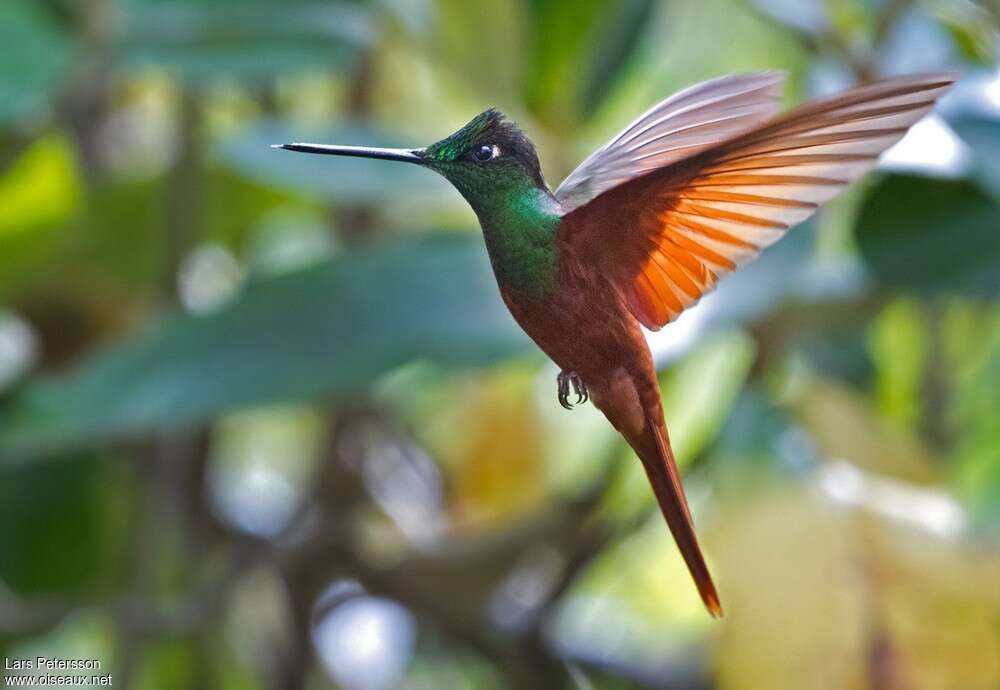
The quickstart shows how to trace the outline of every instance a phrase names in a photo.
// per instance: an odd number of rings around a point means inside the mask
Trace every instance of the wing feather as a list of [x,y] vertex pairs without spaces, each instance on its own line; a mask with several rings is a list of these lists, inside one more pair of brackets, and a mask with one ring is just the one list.
[[583,205],[601,193],[638,175],[660,168],[759,125],[775,114],[783,77],[778,71],[723,77],[692,86],[655,105],[631,123],[602,148],[596,151],[571,173],[554,193],[566,211]]
[[833,97],[808,103],[742,133],[720,136],[712,145],[692,134],[724,132],[713,125],[717,120],[731,126],[764,112],[762,94],[777,84],[757,75],[744,76],[740,91],[732,83],[700,85],[669,99],[638,119],[566,179],[560,200],[570,208],[560,231],[565,246],[579,258],[597,264],[622,292],[637,319],[650,329],[659,329],[713,288],[719,278],[747,262],[843,189],[846,184],[871,168],[878,156],[902,137],[910,126],[926,115],[955,78],[951,73],[907,76],[857,88]]

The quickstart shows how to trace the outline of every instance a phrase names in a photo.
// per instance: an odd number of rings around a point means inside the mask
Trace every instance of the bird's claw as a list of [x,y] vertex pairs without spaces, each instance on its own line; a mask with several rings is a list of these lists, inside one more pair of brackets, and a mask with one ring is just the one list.
[[[578,374],[574,371],[561,371],[557,377],[558,399],[561,406],[568,410],[572,409],[574,405],[578,405],[589,401],[589,393],[586,386]],[[572,384],[573,393],[577,396],[577,400],[573,403],[569,403],[569,392]]]

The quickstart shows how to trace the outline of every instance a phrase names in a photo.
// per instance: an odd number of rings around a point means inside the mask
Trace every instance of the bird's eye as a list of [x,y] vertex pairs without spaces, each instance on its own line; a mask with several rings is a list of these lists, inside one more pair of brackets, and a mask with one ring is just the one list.
[[485,162],[493,159],[499,156],[500,152],[498,146],[485,144],[476,148],[473,153],[474,158],[478,161]]

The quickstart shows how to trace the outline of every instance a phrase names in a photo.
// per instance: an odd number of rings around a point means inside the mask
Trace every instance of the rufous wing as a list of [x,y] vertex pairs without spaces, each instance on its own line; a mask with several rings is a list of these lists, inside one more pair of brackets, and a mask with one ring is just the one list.
[[[634,315],[646,327],[655,330],[671,321],[713,287],[722,276],[749,261],[872,166],[881,153],[899,140],[907,129],[931,110],[937,98],[954,82],[954,74],[928,74],[897,78],[849,90],[836,96],[804,104],[783,115],[654,170],[647,170],[615,184],[567,213],[560,230],[560,243],[578,259],[596,264],[624,294]],[[668,149],[673,145],[669,135],[659,139],[659,145]]]

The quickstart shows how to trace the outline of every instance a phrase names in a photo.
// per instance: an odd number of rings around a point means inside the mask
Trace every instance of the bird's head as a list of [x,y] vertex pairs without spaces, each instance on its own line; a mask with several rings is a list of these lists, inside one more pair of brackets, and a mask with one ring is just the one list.
[[547,190],[540,168],[534,145],[515,124],[511,122],[498,110],[490,109],[477,116],[453,134],[427,147],[415,149],[396,149],[294,143],[275,146],[288,150],[321,154],[364,157],[414,163],[431,169],[442,175],[454,185],[477,211],[488,205],[488,201],[504,194],[531,186]]
[[508,187],[529,184],[541,188],[546,188],[534,145],[520,129],[497,110],[490,109],[477,116],[452,135],[423,149],[422,156],[425,165],[442,174],[475,205],[473,197],[494,192]]

